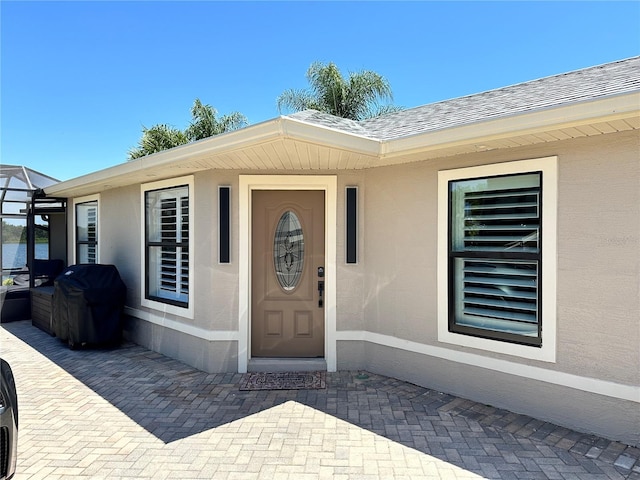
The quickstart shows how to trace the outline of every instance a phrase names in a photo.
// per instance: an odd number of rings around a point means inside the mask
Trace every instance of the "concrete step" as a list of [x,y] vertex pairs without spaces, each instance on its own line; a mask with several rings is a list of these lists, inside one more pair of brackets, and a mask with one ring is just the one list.
[[248,363],[248,372],[269,372],[273,373],[284,372],[311,371],[327,371],[327,365],[324,358],[251,358]]

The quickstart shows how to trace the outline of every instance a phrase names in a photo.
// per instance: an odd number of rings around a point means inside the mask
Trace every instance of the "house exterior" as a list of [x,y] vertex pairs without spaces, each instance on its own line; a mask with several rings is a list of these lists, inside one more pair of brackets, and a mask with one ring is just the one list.
[[599,66],[410,109],[358,123],[313,111],[304,111],[145,157],[48,187],[45,194],[69,199],[68,263],[96,262],[116,265],[128,288],[126,336],[135,342],[209,372],[240,372],[263,369],[363,369],[640,446],[640,56]]

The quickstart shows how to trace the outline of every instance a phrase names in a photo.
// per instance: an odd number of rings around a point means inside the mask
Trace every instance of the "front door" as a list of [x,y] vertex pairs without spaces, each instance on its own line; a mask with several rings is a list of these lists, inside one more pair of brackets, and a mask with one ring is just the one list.
[[324,357],[324,255],[325,251],[324,216],[325,192],[318,190],[305,191],[253,190],[252,195],[252,252],[251,357]]

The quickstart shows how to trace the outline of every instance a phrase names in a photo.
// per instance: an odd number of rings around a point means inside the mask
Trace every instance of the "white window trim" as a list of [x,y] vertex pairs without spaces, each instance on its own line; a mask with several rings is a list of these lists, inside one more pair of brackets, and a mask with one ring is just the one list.
[[[140,203],[142,211],[140,228],[141,248],[141,269],[140,273],[141,301],[142,306],[164,313],[171,314],[190,319],[194,319],[194,267],[196,259],[196,253],[194,246],[194,221],[195,217],[194,186],[194,180],[193,175],[150,183],[142,184],[140,192]],[[188,307],[182,307],[146,298],[146,238],[145,234],[146,212],[145,193],[149,191],[164,189],[181,186],[188,185],[189,199],[189,284]]]
[[[438,172],[438,253],[437,257],[438,313],[438,341],[445,343],[536,360],[555,363],[556,359],[556,306],[557,264],[557,219],[558,185],[557,156],[448,170]],[[448,291],[448,240],[449,222],[448,207],[449,181],[463,179],[533,172],[542,171],[542,279],[541,283],[542,307],[541,319],[542,323],[542,346],[538,347],[516,344],[503,341],[476,337],[450,332],[448,325],[449,312]]]
[[75,198],[73,199],[72,212],[72,259],[75,264],[77,257],[77,229],[76,206],[82,204],[94,201],[97,201],[97,214],[98,218],[97,225],[98,230],[96,240],[96,263],[100,263],[100,246],[101,224],[101,214],[100,209],[101,207],[100,194],[93,195]]

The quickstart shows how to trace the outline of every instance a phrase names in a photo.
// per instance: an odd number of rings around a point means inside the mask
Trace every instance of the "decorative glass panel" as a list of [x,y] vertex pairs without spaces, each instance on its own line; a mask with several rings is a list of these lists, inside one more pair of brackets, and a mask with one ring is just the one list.
[[296,214],[292,211],[286,211],[279,220],[275,233],[274,244],[274,264],[277,279],[283,289],[289,291],[295,289],[299,282],[303,271],[304,253],[304,239],[301,224]]

